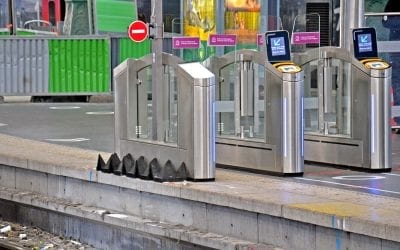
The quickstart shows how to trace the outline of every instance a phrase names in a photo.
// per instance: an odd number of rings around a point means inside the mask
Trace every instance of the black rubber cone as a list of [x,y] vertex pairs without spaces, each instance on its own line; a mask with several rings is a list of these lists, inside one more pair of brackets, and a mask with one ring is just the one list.
[[156,181],[161,182],[160,180],[162,179],[162,168],[157,159],[158,158],[154,158],[150,163],[149,165],[150,167],[152,178],[152,179]]
[[121,176],[123,171],[123,164],[121,160],[120,162],[116,168],[113,168],[113,174],[116,175]]
[[117,169],[121,161],[116,153],[113,153],[107,162],[103,172],[107,173],[111,173],[115,170],[113,169]]
[[104,160],[103,159],[99,153],[98,158],[96,169],[98,171],[102,171],[102,170],[105,166],[106,164]]
[[172,182],[176,181],[176,172],[175,168],[173,164],[169,159],[164,166],[162,170],[162,182]]
[[175,181],[183,181],[187,179],[188,175],[187,169],[185,164],[183,161],[181,165],[176,172],[176,176]]
[[138,173],[137,168],[136,162],[135,161],[131,154],[128,154],[123,157],[122,162],[123,166],[122,173],[127,176],[132,178],[136,178]]
[[138,172],[138,177],[142,179],[149,180],[152,178],[151,173],[149,165],[146,160],[142,155],[141,157],[139,157],[136,163]]

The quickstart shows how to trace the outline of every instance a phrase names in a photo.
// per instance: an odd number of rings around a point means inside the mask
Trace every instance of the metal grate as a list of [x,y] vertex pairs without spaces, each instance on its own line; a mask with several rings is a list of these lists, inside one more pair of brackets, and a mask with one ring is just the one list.
[[[328,2],[323,3],[319,2],[321,3],[307,3],[306,6],[306,13],[309,14],[314,13],[318,13],[320,16],[320,45],[323,46],[329,46],[330,44],[330,35],[331,37],[330,30],[331,30],[330,25],[330,11],[329,13],[330,7]],[[306,31],[318,31],[318,19],[316,18],[309,18],[306,22]],[[319,45],[310,44],[306,46],[309,47],[316,47]]]

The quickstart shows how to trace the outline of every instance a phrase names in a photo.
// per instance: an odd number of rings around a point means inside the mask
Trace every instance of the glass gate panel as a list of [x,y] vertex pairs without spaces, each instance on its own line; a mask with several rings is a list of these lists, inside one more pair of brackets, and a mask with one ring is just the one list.
[[[153,110],[152,99],[153,101],[152,88],[152,73],[151,66],[138,70],[136,77],[137,77],[136,84],[130,84],[129,88],[128,123],[130,125],[128,135],[129,139],[148,139],[152,140],[153,132],[153,126],[152,122]],[[164,87],[162,100],[163,114],[162,124],[164,133],[163,137],[165,143],[177,143],[178,123],[178,105],[177,80],[176,73],[173,67],[168,65],[163,65],[163,87]]]
[[332,84],[332,98],[334,98],[334,103],[335,107],[334,112],[329,118],[329,115],[325,118],[328,123],[328,134],[335,134],[345,136],[350,136],[351,114],[351,101],[350,97],[351,91],[351,72],[352,72],[350,63],[340,60],[336,59],[332,59]]
[[128,135],[129,139],[139,138],[142,139],[152,139],[152,80],[151,67],[147,67],[137,72],[137,84],[129,84],[129,96],[128,101],[134,103],[129,103],[128,120],[129,131]]
[[235,89],[236,69],[236,64],[230,64],[220,70],[220,83],[216,87],[216,99],[218,103],[216,121],[217,119],[217,134],[225,136],[232,136],[232,137],[236,135],[235,124]]
[[217,131],[219,136],[224,137],[240,138],[257,139],[261,139],[265,138],[264,118],[265,116],[264,100],[265,66],[248,61],[244,61],[228,65],[220,70],[220,83],[217,87],[216,98],[218,103],[217,110]]
[[165,142],[170,143],[177,143],[178,121],[178,102],[177,98],[178,96],[177,83],[177,79],[175,71],[173,67],[168,65],[164,65],[164,82],[167,89],[164,92],[165,96],[164,97],[165,102],[163,106],[164,108],[164,112],[166,118],[164,122],[165,126]]
[[319,60],[313,61],[303,66],[303,71],[308,72],[304,84],[304,132],[309,133],[350,137],[351,129],[351,102],[350,98],[351,92],[351,64],[342,60],[331,58],[327,58]]
[[255,104],[254,130],[254,135],[253,133],[254,138],[261,139],[265,139],[266,135],[265,134],[265,93],[266,90],[265,85],[267,80],[265,79],[266,71],[265,66],[260,64],[254,63],[255,70],[254,83],[255,94],[253,95],[256,97]]
[[304,132],[319,132],[319,101],[318,94],[319,96],[318,85],[318,61],[314,61],[310,63],[303,66],[303,70],[306,72],[310,72],[306,76],[304,80]]

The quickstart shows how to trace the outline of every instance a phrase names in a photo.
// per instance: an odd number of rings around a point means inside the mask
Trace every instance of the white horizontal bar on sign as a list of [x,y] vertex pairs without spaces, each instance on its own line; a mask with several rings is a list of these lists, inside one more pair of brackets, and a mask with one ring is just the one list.
[[132,30],[131,33],[134,34],[143,34],[147,31],[144,29],[139,29],[137,30]]

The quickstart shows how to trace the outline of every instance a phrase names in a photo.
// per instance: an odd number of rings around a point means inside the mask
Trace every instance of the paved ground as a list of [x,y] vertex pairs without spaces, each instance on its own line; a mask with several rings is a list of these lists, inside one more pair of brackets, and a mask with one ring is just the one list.
[[[64,145],[107,152],[113,152],[113,136],[114,130],[113,109],[113,103],[107,103],[96,104],[92,103],[4,103],[0,105],[0,133],[31,139]],[[400,185],[398,185],[400,178],[400,135],[393,133],[393,168],[391,173],[374,174],[317,165],[306,164],[304,176],[295,178],[286,178],[297,182],[307,183],[325,186],[330,186],[363,192],[400,198]]]
[[65,145],[108,152],[112,151],[114,146],[113,141],[114,125],[113,108],[113,104],[108,103],[104,104],[78,103],[4,103],[0,105],[0,133],[17,136],[30,139]]

